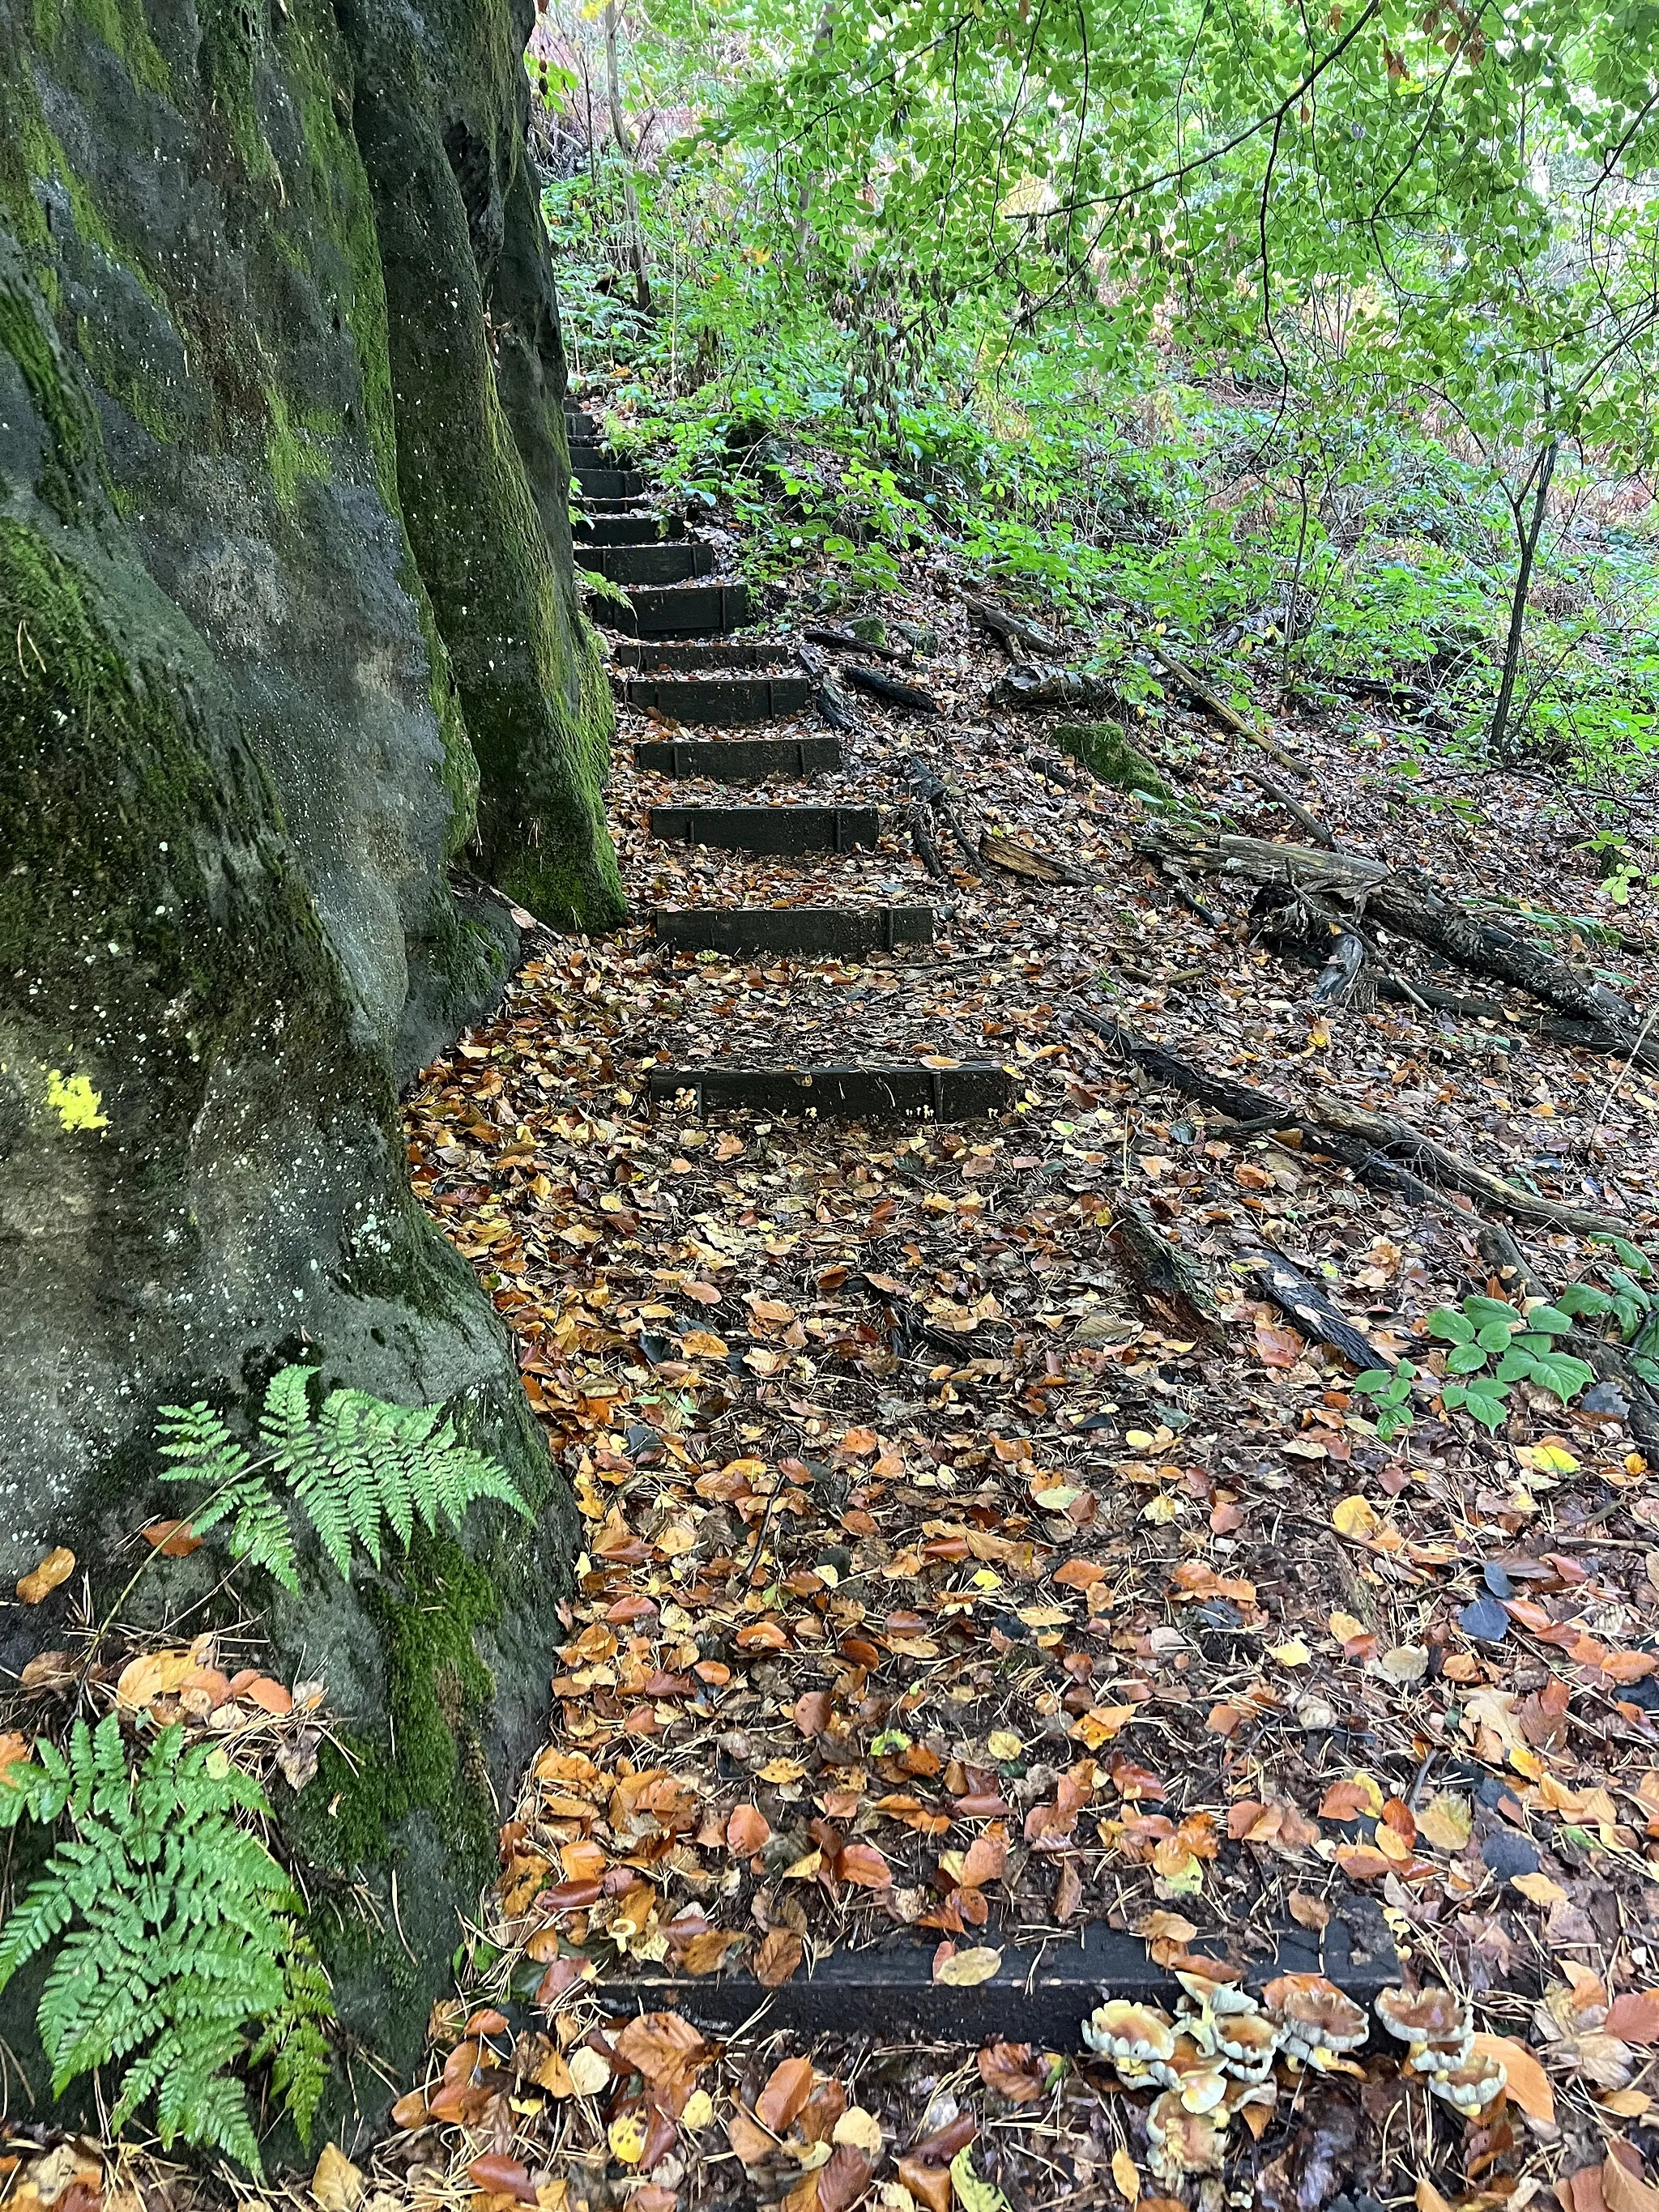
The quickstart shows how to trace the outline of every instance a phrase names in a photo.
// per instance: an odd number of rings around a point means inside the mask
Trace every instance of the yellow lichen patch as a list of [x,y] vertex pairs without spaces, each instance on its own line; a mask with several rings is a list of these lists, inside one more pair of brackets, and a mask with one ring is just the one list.
[[106,1128],[107,1118],[100,1113],[101,1096],[94,1089],[88,1077],[82,1073],[65,1077],[59,1070],[52,1069],[48,1075],[47,1103],[58,1111],[65,1133]]

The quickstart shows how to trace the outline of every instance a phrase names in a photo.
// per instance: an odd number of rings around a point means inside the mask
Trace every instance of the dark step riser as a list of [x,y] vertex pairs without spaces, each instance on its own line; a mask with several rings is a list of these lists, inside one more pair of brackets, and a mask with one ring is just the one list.
[[577,523],[574,532],[577,544],[594,547],[654,545],[665,542],[679,540],[685,536],[685,525],[679,517],[658,518],[650,514],[620,514],[601,515]]
[[678,721],[726,727],[751,724],[805,711],[811,702],[811,688],[802,679],[784,678],[769,682],[738,678],[725,682],[626,680],[617,685],[617,696],[631,708],[653,711]]
[[786,640],[773,644],[714,639],[679,643],[617,642],[613,648],[613,659],[617,667],[653,672],[701,671],[709,669],[751,670],[789,664],[794,658],[793,649]]
[[708,909],[659,909],[653,917],[656,939],[686,952],[710,951],[734,955],[779,953],[809,957],[858,957],[908,945],[932,943],[935,919],[930,908],[880,907],[863,908]]
[[631,609],[594,599],[588,611],[602,624],[635,635],[687,638],[727,632],[755,619],[757,611],[743,587],[714,586],[660,589],[643,586],[631,593]]
[[714,549],[706,544],[689,543],[670,545],[594,546],[586,564],[623,586],[659,586],[684,582],[711,573],[715,564]]
[[586,495],[599,498],[633,499],[641,496],[647,488],[645,477],[636,471],[608,468],[576,466],[573,472]]
[[655,1100],[672,1100],[689,1093],[700,1116],[723,1107],[777,1114],[810,1114],[838,1120],[877,1121],[909,1114],[927,1114],[943,1122],[994,1116],[1006,1109],[1012,1096],[1012,1081],[1000,1066],[978,1063],[937,1071],[923,1067],[708,1068],[652,1069],[649,1078],[650,1096]]
[[[975,1987],[952,1988],[932,1980],[933,1953],[921,1945],[832,1952],[810,1977],[803,1971],[772,1992],[743,1972],[708,1978],[672,1978],[653,1968],[597,1985],[608,1996],[626,1992],[628,2009],[668,2009],[715,2033],[730,2033],[764,2007],[768,2028],[805,2037],[846,2032],[853,2021],[862,2033],[891,2043],[912,2039],[970,2046],[1000,2039],[1029,2043],[1040,2050],[1079,2051],[1081,2023],[1105,1995],[1172,2008],[1181,1994],[1172,1975],[1150,1960],[1144,1942],[1091,1922],[1080,1936],[1039,1951],[1006,1947],[997,1974]],[[1246,1970],[1246,1984],[1255,1992],[1279,1972],[1323,1972],[1369,2011],[1377,1994],[1400,1978],[1400,1961],[1390,1953],[1354,1954],[1345,1924],[1333,1917],[1322,1948],[1290,1930],[1279,1936],[1274,1958],[1255,1961]]]
[[782,807],[771,808],[654,807],[649,812],[651,834],[665,842],[699,845],[720,849],[786,856],[826,851],[842,853],[878,845],[880,833],[879,816],[873,808]]
[[712,741],[650,740],[635,744],[633,751],[636,766],[678,778],[697,777],[724,784],[749,784],[773,775],[799,777],[838,771],[844,763],[839,738],[819,736],[797,741],[762,739]]

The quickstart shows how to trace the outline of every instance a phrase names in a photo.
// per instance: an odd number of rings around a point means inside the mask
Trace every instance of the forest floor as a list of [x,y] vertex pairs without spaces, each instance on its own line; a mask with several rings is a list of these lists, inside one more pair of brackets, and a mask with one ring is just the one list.
[[[1249,884],[1203,878],[1206,921],[1133,846],[1156,808],[1060,758],[1048,714],[989,704],[1008,664],[940,569],[882,603],[923,645],[900,677],[935,694],[937,717],[860,700],[842,774],[767,796],[894,808],[876,850],[782,861],[659,844],[646,807],[734,796],[636,772],[629,740],[663,732],[624,711],[611,816],[638,924],[603,942],[540,935],[497,1018],[427,1073],[406,1112],[416,1188],[515,1333],[526,1386],[575,1486],[587,1540],[548,1742],[507,1824],[481,2019],[456,2014],[376,2166],[379,2184],[575,2208],[1064,2208],[1141,2203],[1653,2206],[1659,2039],[1659,1485],[1623,1421],[1519,1389],[1497,1431],[1429,1410],[1387,1443],[1346,1365],[1262,1298],[1254,1259],[1279,1251],[1388,1353],[1425,1358],[1430,1312],[1499,1287],[1475,1248],[1480,1213],[1370,1190],[1308,1143],[1231,1124],[1133,1069],[1071,1016],[1086,1007],[1292,1105],[1330,1095],[1396,1115],[1488,1167],[1644,1232],[1659,1213],[1659,1079],[1509,1024],[1403,1006],[1316,1006],[1311,972],[1251,940]],[[1510,2082],[1468,2118],[1429,2094],[1382,2026],[1339,2063],[1279,2072],[1153,2142],[1147,2106],[1102,2057],[843,2034],[806,2044],[757,2019],[725,2043],[689,2024],[668,1990],[741,1965],[773,1987],[902,1923],[939,1946],[934,1974],[962,1986],[1103,1919],[1179,1966],[1194,1945],[1247,1965],[1285,1924],[1319,1933],[1334,1915],[1411,1984],[1452,1988]],[[1461,899],[1624,923],[1577,854],[1579,799],[1547,778],[1461,775],[1381,716],[1283,716],[1272,726],[1314,766],[1299,794],[1348,849],[1418,868]],[[869,1057],[1001,1062],[1016,1075],[1013,1109],[986,1122],[851,1124],[647,1103],[653,1065]],[[824,902],[933,903],[936,941],[858,963],[674,957],[652,938],[650,908]],[[1193,799],[1260,838],[1302,835],[1239,771],[1261,758],[1178,704],[1147,743]],[[938,775],[973,848],[989,830],[1091,880],[1038,885],[941,844],[951,880],[931,881],[904,826],[912,754]],[[1196,1329],[1138,1291],[1114,1224],[1127,1198],[1210,1280],[1221,1321]],[[1598,1252],[1577,1237],[1513,1224],[1540,1289],[1594,1274]],[[1659,961],[1558,932],[1553,944],[1652,1004]],[[535,2013],[489,2007],[543,1967]],[[626,1976],[656,1976],[641,2020]]]

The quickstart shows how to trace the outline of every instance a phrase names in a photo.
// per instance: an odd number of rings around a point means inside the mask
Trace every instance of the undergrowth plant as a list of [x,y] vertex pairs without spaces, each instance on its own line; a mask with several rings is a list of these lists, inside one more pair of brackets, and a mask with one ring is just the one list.
[[185,1747],[183,1728],[174,1724],[155,1737],[140,1765],[131,1765],[118,1714],[109,1713],[94,1730],[77,1719],[66,1754],[46,1739],[0,1774],[0,1826],[14,1828],[21,1819],[68,1828],[0,1931],[0,1990],[31,1958],[56,1945],[36,2015],[57,2097],[75,2080],[110,2065],[123,2068],[109,2121],[114,2132],[149,2099],[164,2151],[177,2141],[224,2152],[258,2173],[261,2160],[245,2087],[229,2069],[270,2062],[273,2089],[306,2141],[326,2075],[330,1985],[299,1924],[302,1904],[283,1870],[244,1820],[269,1814],[263,1792],[219,1745]]
[[[1581,1359],[1560,1349],[1557,1340],[1573,1328],[1571,1312],[1540,1301],[1523,1314],[1505,1301],[1472,1294],[1458,1307],[1441,1306],[1424,1323],[1427,1333],[1447,1345],[1438,1395],[1444,1411],[1463,1411],[1481,1425],[1494,1431],[1506,1417],[1512,1385],[1525,1380],[1569,1405],[1594,1381],[1594,1370]],[[1410,1360],[1401,1360],[1394,1370],[1370,1369],[1356,1376],[1354,1389],[1374,1402],[1378,1433],[1386,1441],[1412,1426],[1411,1388],[1420,1370]]]
[[221,1414],[204,1402],[161,1410],[161,1452],[175,1462],[165,1480],[206,1483],[208,1493],[190,1512],[198,1535],[228,1518],[232,1555],[265,1569],[292,1592],[299,1589],[298,1561],[284,1501],[272,1478],[281,1478],[343,1577],[350,1580],[354,1539],[379,1566],[387,1529],[406,1547],[417,1517],[431,1533],[444,1516],[458,1526],[471,1502],[494,1497],[528,1518],[529,1508],[495,1461],[458,1442],[453,1425],[433,1408],[400,1407],[360,1391],[336,1389],[314,1413],[310,1401],[313,1370],[294,1364],[277,1371],[267,1386],[258,1428],[264,1450],[257,1455],[234,1435]]
[[[259,2149],[241,2073],[267,2067],[272,2094],[307,2141],[328,2071],[329,1981],[303,1930],[303,1902],[252,1826],[271,1812],[258,1783],[219,1744],[188,1745],[179,1724],[129,1747],[118,1711],[91,1729],[77,1719],[66,1751],[46,1739],[0,1768],[0,1827],[27,1820],[58,1831],[47,1862],[0,1928],[0,1990],[30,1959],[52,1951],[36,2018],[57,2097],[76,2079],[118,2066],[112,2131],[149,2102],[161,2142],[222,2152],[258,2173]],[[334,1569],[349,1580],[357,1544],[379,1567],[390,1541],[406,1547],[417,1524],[459,1523],[473,1500],[493,1497],[528,1517],[530,1510],[495,1461],[461,1443],[435,1408],[405,1408],[357,1390],[335,1389],[313,1407],[313,1370],[292,1364],[274,1375],[264,1394],[254,1450],[206,1402],[162,1408],[159,1424],[167,1479],[204,1486],[190,1513],[197,1534],[228,1522],[230,1553],[296,1591],[301,1579],[289,1505],[309,1522]]]

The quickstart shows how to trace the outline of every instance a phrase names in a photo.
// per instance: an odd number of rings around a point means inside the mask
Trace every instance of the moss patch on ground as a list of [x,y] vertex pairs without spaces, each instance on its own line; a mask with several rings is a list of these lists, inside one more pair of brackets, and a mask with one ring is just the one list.
[[1053,738],[1063,751],[1085,766],[1098,781],[1117,787],[1140,792],[1164,803],[1172,803],[1176,793],[1152,761],[1131,744],[1118,724],[1108,720],[1083,723],[1066,722],[1054,726]]

